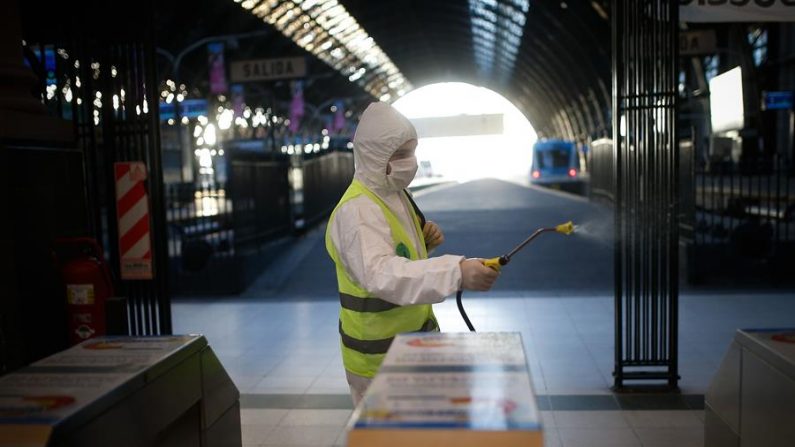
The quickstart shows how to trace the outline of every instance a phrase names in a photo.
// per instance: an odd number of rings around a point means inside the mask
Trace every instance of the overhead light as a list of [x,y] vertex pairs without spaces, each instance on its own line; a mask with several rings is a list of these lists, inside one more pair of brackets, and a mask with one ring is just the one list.
[[604,20],[609,20],[609,16],[605,9],[601,3],[600,1],[592,0],[591,3],[592,8],[593,8],[598,15]]
[[[374,97],[396,98],[414,88],[391,60],[368,34],[337,0],[233,0],[247,10],[275,28],[298,45],[359,85]],[[528,0],[513,0],[519,3],[527,3]],[[382,93],[385,86],[387,94]]]

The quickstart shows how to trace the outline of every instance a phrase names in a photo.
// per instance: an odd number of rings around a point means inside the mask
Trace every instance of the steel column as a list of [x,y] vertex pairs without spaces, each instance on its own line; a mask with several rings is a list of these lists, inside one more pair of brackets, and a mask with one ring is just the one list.
[[676,389],[678,381],[678,173],[679,169],[676,125],[678,54],[678,2],[674,0],[613,0],[613,110],[615,206],[615,355],[614,384],[616,389],[648,385]]

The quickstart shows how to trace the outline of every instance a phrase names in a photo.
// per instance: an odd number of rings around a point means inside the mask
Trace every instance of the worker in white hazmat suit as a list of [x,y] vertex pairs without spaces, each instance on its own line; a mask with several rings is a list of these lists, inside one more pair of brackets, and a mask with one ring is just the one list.
[[354,137],[355,176],[352,183],[331,215],[326,232],[326,247],[336,266],[341,307],[339,328],[343,360],[354,403],[358,402],[377,371],[394,336],[399,333],[440,330],[430,304],[441,302],[459,289],[489,290],[499,274],[482,264],[482,259],[466,259],[462,256],[447,255],[429,258],[427,252],[444,242],[443,232],[434,222],[426,221],[406,190],[418,168],[415,152],[417,135],[413,125],[390,105],[380,102],[370,105],[363,113]]

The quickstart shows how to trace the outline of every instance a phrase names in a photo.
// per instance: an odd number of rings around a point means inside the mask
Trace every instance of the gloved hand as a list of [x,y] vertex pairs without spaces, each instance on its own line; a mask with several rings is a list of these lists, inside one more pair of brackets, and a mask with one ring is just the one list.
[[431,251],[443,243],[445,239],[440,227],[435,222],[431,221],[427,221],[423,229],[423,233],[427,251]]
[[461,287],[464,289],[479,291],[486,291],[490,289],[498,277],[500,273],[483,265],[483,259],[477,258],[464,259],[460,264],[462,279]]

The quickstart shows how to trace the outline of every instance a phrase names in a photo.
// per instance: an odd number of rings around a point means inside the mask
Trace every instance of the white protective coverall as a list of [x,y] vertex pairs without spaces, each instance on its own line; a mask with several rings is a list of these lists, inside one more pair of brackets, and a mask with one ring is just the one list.
[[[438,303],[461,288],[461,273],[460,264],[464,256],[445,255],[424,260],[411,261],[396,254],[389,226],[380,207],[366,196],[360,196],[347,202],[340,207],[330,227],[330,236],[347,271],[358,284],[375,295],[399,305],[424,304]],[[355,178],[384,201],[400,220],[405,229],[414,228],[408,209],[412,206],[402,191],[394,189],[388,180],[387,165],[391,156],[406,142],[417,139],[416,130],[409,120],[387,103],[379,102],[370,105],[363,114],[354,136]],[[369,384],[370,380],[347,372],[355,401],[359,398]],[[408,231],[417,249],[425,242],[418,239],[415,231]]]

